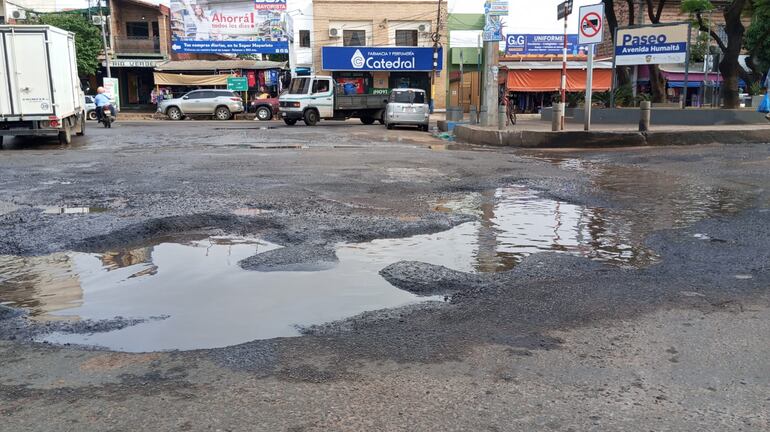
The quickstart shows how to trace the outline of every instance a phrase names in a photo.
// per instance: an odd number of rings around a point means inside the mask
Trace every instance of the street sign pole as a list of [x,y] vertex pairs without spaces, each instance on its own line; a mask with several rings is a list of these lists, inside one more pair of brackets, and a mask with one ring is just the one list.
[[595,45],[603,41],[604,17],[604,4],[598,4],[596,5],[584,6],[580,8],[579,21],[579,37],[578,44],[588,46],[587,58],[586,83],[585,102],[584,100],[585,112],[585,122],[584,127],[585,131],[589,131],[591,127],[593,74],[594,52]]
[[567,58],[568,46],[567,42],[568,22],[567,16],[565,16],[564,21],[563,60],[562,70],[561,85],[561,102],[565,107],[565,111],[562,117],[560,126],[561,130],[565,130],[566,104],[567,73]]
[[[567,73],[567,69],[568,35],[567,36],[568,28],[568,17],[572,14],[573,0],[566,0],[557,7],[557,14],[559,19],[564,19],[563,50],[563,59],[560,90],[562,105],[566,107]],[[560,130],[565,130],[565,117],[563,114],[559,126]]]
[[584,105],[585,107],[585,118],[584,131],[590,131],[591,125],[592,103],[593,68],[594,54],[594,45],[589,45],[588,52],[587,68],[586,89]]

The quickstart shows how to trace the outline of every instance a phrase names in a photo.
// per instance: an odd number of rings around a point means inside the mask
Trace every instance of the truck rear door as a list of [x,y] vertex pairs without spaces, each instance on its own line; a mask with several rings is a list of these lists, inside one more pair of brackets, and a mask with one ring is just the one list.
[[49,57],[45,31],[38,30],[34,31],[14,30],[8,30],[2,31],[2,45],[5,71],[4,82],[7,93],[6,102],[9,109],[6,115],[35,116],[46,116],[54,114],[54,101],[52,95],[51,72],[49,68]]

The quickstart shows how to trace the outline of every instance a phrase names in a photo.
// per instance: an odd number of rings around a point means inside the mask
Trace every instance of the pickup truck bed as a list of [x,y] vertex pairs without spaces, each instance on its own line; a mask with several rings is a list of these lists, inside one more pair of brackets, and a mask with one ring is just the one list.
[[337,94],[335,98],[335,110],[353,110],[376,109],[383,109],[387,104],[387,96],[366,94],[356,95],[345,95]]

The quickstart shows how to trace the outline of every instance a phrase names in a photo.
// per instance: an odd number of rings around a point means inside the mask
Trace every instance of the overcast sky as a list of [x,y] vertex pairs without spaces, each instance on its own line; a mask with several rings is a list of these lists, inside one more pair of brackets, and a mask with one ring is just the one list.
[[[563,0],[509,0],[510,8],[510,14],[506,22],[506,33],[536,33],[545,34],[552,33],[559,34],[563,32],[563,22],[557,21],[556,12],[557,6]],[[42,9],[56,7],[61,8],[86,7],[88,0],[15,0],[20,4],[35,9]],[[450,13],[483,13],[484,0],[448,0],[448,4]],[[600,0],[575,0],[573,14],[568,21],[569,33],[577,33],[577,17],[579,6],[600,3]],[[168,4],[169,0],[143,0],[150,3],[161,3]],[[303,0],[290,0],[290,3],[301,4]],[[91,0],[93,5],[99,0]]]
[[[563,33],[563,21],[557,21],[557,6],[563,0],[510,0],[510,14],[506,23],[505,33],[559,34]],[[449,12],[454,13],[483,13],[484,0],[449,0]],[[573,14],[568,21],[568,33],[577,34],[579,6],[601,3],[601,0],[574,0]]]

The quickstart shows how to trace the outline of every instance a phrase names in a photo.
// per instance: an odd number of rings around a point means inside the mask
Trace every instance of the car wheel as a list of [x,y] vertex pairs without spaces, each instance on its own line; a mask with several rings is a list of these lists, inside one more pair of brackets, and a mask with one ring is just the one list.
[[97,115],[95,110],[90,110],[92,111],[88,111],[87,115],[87,119],[93,121],[97,120]]
[[376,120],[372,117],[363,117],[360,119],[362,123],[366,125],[370,125],[374,123],[375,121]]
[[294,126],[297,122],[297,120],[295,119],[284,119],[285,124],[288,126]]
[[266,107],[262,106],[264,107],[259,107],[256,112],[256,116],[258,120],[263,121],[267,121],[272,119],[272,111],[270,108]]
[[313,109],[310,109],[305,112],[304,117],[304,121],[307,126],[316,126],[319,120],[319,116],[318,112]]
[[388,130],[392,130],[394,127],[394,125],[390,123],[388,123],[387,122],[386,127]]
[[221,106],[223,107],[218,107],[215,111],[215,115],[216,119],[221,120],[229,120],[232,116],[231,112],[227,107]]
[[177,120],[182,120],[183,116],[183,115],[180,109],[176,107],[172,107],[167,110],[167,116],[172,120],[179,121]]

